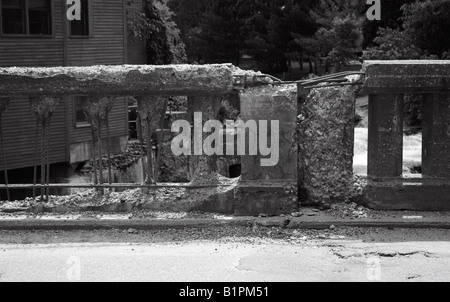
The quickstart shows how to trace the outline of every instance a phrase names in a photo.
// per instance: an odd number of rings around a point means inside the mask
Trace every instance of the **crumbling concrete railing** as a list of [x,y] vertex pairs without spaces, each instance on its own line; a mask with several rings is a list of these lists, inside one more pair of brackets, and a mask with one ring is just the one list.
[[215,94],[231,90],[233,83],[233,65],[211,65],[199,66],[187,65],[149,66],[119,65],[114,66],[68,67],[38,68],[0,68],[0,95],[11,96],[75,95],[113,95],[117,96],[140,95],[180,95]]
[[270,78],[258,72],[244,71],[230,64],[214,64],[210,65],[125,65],[78,67],[58,67],[34,68],[22,67],[0,68],[0,96],[39,96],[56,95],[60,96],[69,95],[113,95],[117,96],[142,95],[215,95],[228,92],[233,90],[262,85],[273,82]]
[[[252,158],[244,157],[243,161],[242,182],[246,184],[235,190],[232,200],[221,199],[208,205],[209,209],[219,212],[234,212],[239,214],[282,213],[290,213],[298,208],[297,199],[285,194],[285,187],[295,185],[297,181],[297,172],[295,168],[297,164],[295,134],[296,128],[297,98],[295,90],[280,91],[276,88],[267,89],[267,85],[274,82],[273,78],[251,71],[244,71],[230,64],[190,65],[144,66],[129,65],[117,66],[66,67],[42,68],[0,68],[0,99],[13,99],[21,97],[66,99],[66,96],[80,95],[87,96],[89,103],[84,109],[88,116],[92,128],[93,154],[103,155],[100,129],[107,123],[108,111],[96,105],[103,100],[112,100],[119,96],[133,96],[139,100],[139,108],[141,137],[145,138],[149,150],[151,150],[151,138],[160,122],[154,118],[156,110],[154,104],[162,96],[187,96],[195,105],[190,107],[195,111],[207,108],[212,111],[211,117],[217,116],[223,97],[229,95],[238,96],[245,120],[253,119],[258,126],[264,121],[270,125],[272,120],[282,120],[281,129],[283,139],[281,148],[287,152],[288,156],[281,155],[280,161],[276,165],[256,171],[253,162],[257,162],[266,157],[259,153]],[[157,176],[152,165],[150,151],[147,166],[142,168],[147,174],[147,185],[154,184]],[[206,162],[212,165],[217,160],[211,156]],[[261,198],[263,192],[277,198]],[[101,172],[99,176],[100,186],[103,181]],[[164,114],[157,114],[159,120]],[[209,169],[211,173],[217,169]]]
[[[368,157],[368,174],[370,182],[365,195],[365,202],[372,207],[387,209],[450,210],[450,61],[368,61],[363,65],[366,76],[365,88],[369,94],[369,124]],[[423,94],[423,141],[422,164],[422,177],[418,179],[403,179],[402,174],[403,152],[403,97],[405,93]]]
[[[228,195],[209,201],[204,207],[196,205],[195,209],[246,215],[291,213],[299,208],[297,197],[290,194],[293,187],[306,191],[314,204],[331,202],[349,189],[346,185],[352,181],[351,158],[353,147],[353,121],[354,115],[353,92],[348,81],[341,78],[337,80],[336,75],[288,86],[260,73],[241,70],[229,64],[213,65],[123,66],[62,67],[50,68],[0,68],[0,100],[12,100],[17,97],[62,98],[73,95],[84,95],[93,100],[123,96],[135,96],[140,102],[141,127],[148,144],[162,114],[157,114],[161,96],[188,96],[188,116],[200,111],[200,130],[208,118],[218,117],[223,97],[232,96],[239,99],[242,120],[258,125],[258,134],[262,130],[260,126],[278,120],[280,137],[279,160],[274,166],[263,167],[258,165],[268,158],[260,153],[241,156],[242,174],[239,187]],[[365,89],[369,95],[369,121],[368,184],[362,201],[374,208],[389,209],[450,210],[450,61],[368,61],[364,63]],[[405,180],[402,175],[403,113],[403,97],[405,93],[423,94],[424,103],[423,158],[422,178]],[[214,187],[217,157],[201,155],[194,162],[209,166],[192,174],[204,176],[204,171],[213,176],[208,180]],[[156,183],[154,168],[149,161],[143,170],[147,172],[147,186]],[[98,115],[97,127],[104,124],[103,118]],[[331,83],[329,89],[321,86],[323,82]],[[321,110],[335,113],[331,116],[322,114]],[[296,120],[298,112],[300,129],[298,133]],[[297,146],[301,153],[297,159]],[[199,186],[203,182],[193,182]]]

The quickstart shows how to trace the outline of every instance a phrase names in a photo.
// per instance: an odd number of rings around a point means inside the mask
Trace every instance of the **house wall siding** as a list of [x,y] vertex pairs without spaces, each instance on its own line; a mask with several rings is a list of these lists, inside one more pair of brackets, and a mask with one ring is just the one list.
[[[124,9],[122,0],[90,0],[90,37],[70,37],[68,22],[66,18],[66,1],[52,0],[52,36],[45,37],[27,36],[15,37],[0,35],[0,67],[20,66],[43,67],[61,66],[114,65],[126,63],[126,34],[124,30]],[[28,98],[11,100],[9,109],[3,113],[2,124],[8,169],[14,169],[34,166],[34,143],[36,131],[36,116],[30,111]],[[71,155],[70,150],[74,144],[86,143],[92,141],[90,128],[76,128],[74,121],[74,103],[72,98],[64,98],[53,115],[51,126],[51,163],[70,162]],[[117,99],[114,107],[110,115],[110,137],[122,142],[128,135],[127,99],[122,97]]]
[[[116,99],[116,100],[109,116],[110,137],[128,136],[127,113],[127,106],[126,101],[124,97],[121,97]],[[75,118],[75,110],[73,100],[72,98],[69,98],[69,112],[68,116],[70,121],[69,123],[69,135],[71,144],[83,142],[92,140],[91,131],[89,127],[76,127]],[[106,138],[106,130],[104,130],[102,134]]]
[[13,37],[5,35],[0,35],[0,66],[4,67],[23,66],[35,66],[39,67],[62,66],[64,62],[63,13],[64,9],[63,5],[65,1],[52,0],[52,36],[45,37],[33,36],[17,36]]
[[124,41],[125,37],[123,17],[124,17],[123,6],[122,1],[118,0],[94,0],[91,4],[90,19],[91,17],[90,35],[88,38],[80,37],[69,37],[67,41],[67,46],[68,66],[75,66],[102,65],[120,64],[124,64],[126,60],[125,45]]
[[[36,130],[36,116],[30,109],[29,98],[22,98],[20,99],[14,99],[10,101],[10,107],[2,114],[2,129],[4,137],[4,144],[8,169],[14,169],[33,166],[34,162]],[[50,130],[50,163],[57,163],[68,161],[66,150],[66,124],[65,111],[68,104],[61,102],[55,111],[51,119]],[[40,161],[40,147],[41,143],[38,139],[38,164]],[[1,168],[3,171],[3,163],[0,163]]]

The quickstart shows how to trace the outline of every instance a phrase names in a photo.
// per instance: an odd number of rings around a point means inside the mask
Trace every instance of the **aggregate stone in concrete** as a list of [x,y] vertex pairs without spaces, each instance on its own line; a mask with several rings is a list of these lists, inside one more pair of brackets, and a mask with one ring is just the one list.
[[307,199],[301,202],[313,204],[328,203],[334,201],[343,201],[351,190],[353,182],[354,117],[355,107],[355,100],[354,87],[348,86],[344,87],[333,87],[314,89],[302,103],[298,119],[299,167],[300,189],[306,192]]

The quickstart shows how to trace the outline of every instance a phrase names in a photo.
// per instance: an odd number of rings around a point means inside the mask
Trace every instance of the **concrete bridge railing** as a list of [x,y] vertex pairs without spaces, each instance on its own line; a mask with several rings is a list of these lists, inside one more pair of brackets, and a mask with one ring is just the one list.
[[[448,210],[450,210],[450,61],[368,61],[363,65],[366,76],[365,88],[369,94],[369,129],[368,152],[368,174],[370,182],[365,195],[365,202],[372,207],[386,209]],[[404,98],[405,93],[421,94],[423,98],[422,111],[423,119],[422,166],[422,175],[418,178],[404,178],[402,173],[403,153],[403,120]]]
[[[273,214],[288,213],[298,210],[300,204],[297,196],[287,193],[291,187],[300,188],[300,199],[334,197],[327,193],[315,196],[313,191],[328,184],[340,186],[342,182],[350,183],[352,176],[354,97],[347,103],[342,95],[353,96],[347,83],[323,79],[337,91],[322,94],[323,88],[301,84],[281,85],[270,77],[250,71],[243,71],[229,64],[217,65],[127,66],[62,67],[52,68],[0,68],[0,98],[11,100],[20,96],[44,98],[60,98],[71,95],[86,95],[95,101],[103,100],[107,97],[126,96],[139,96],[143,105],[138,107],[142,116],[148,116],[160,96],[189,95],[189,115],[201,111],[204,119],[216,116],[223,96],[232,97],[238,100],[242,121],[268,121],[280,121],[280,158],[276,165],[265,168],[259,165],[261,159],[268,158],[260,153],[242,156],[242,175],[239,187],[230,195],[218,198],[205,206],[210,210],[240,214]],[[393,209],[450,210],[450,61],[368,61],[364,63],[365,82],[364,87],[369,95],[368,184],[360,201],[374,208]],[[424,118],[423,143],[423,173],[421,178],[407,179],[402,177],[403,115],[403,97],[405,93],[424,94],[423,112]],[[321,118],[325,131],[321,131],[310,121],[315,118]],[[311,153],[317,163],[311,164]],[[315,178],[321,172],[322,181]],[[302,133],[297,132],[299,122]],[[327,167],[321,167],[325,160]],[[317,102],[318,98],[328,98]],[[297,148],[299,143],[300,155]]]
[[[87,96],[90,104],[85,112],[91,124],[94,162],[94,171],[106,169],[99,160],[99,168],[95,166],[95,156],[104,156],[106,147],[102,145],[103,129],[108,120],[108,114],[116,96],[132,96],[137,97],[142,139],[150,146],[152,136],[158,127],[165,110],[164,96],[188,96],[188,119],[192,120],[194,113],[201,113],[203,123],[218,116],[221,102],[224,98],[233,99],[241,113],[241,119],[245,122],[251,120],[258,127],[255,141],[258,145],[261,122],[279,121],[279,151],[282,155],[275,165],[261,166],[260,162],[268,154],[246,154],[241,156],[242,174],[238,189],[225,196],[220,196],[201,205],[193,205],[193,209],[240,214],[281,213],[289,213],[298,209],[297,198],[286,193],[286,186],[297,186],[297,145],[295,141],[297,108],[296,85],[271,87],[274,78],[255,72],[241,70],[229,64],[218,65],[120,66],[64,67],[44,68],[0,68],[0,99],[13,102],[20,97],[29,97],[38,100],[34,107],[44,130],[54,110],[54,105],[64,101],[66,96],[79,95]],[[147,185],[156,185],[155,162],[148,159],[143,168]],[[202,162],[208,165],[207,175],[216,172],[216,156],[205,156],[195,156],[198,163]],[[47,149],[40,165],[47,168],[40,177],[42,185],[48,184],[48,161],[52,151]],[[107,181],[102,173],[95,174],[95,185],[102,190],[111,185],[111,176]],[[33,189],[38,178],[35,172]],[[214,179],[205,179],[214,186]],[[149,150],[148,158],[154,157]],[[194,175],[203,175],[203,170]],[[193,182],[197,186],[205,183]],[[270,134],[268,140],[270,145]]]

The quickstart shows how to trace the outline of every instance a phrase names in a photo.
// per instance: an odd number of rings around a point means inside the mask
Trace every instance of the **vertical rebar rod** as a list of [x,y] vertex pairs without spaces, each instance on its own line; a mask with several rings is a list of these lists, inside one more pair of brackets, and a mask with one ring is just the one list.
[[[103,158],[102,135],[102,129],[101,120],[100,116],[97,117],[98,129],[98,142],[99,162],[99,179],[100,185],[103,185]],[[100,190],[102,196],[104,193],[104,189],[102,188]]]
[[8,186],[9,183],[8,178],[7,164],[5,148],[4,147],[4,142],[2,126],[2,119],[0,114],[0,141],[2,152],[3,162],[4,172],[5,182],[7,193],[7,200],[10,201],[10,192]]
[[147,177],[147,184],[151,184],[155,183],[154,174],[153,158],[153,154],[151,136],[151,120],[149,116],[147,116],[146,120],[147,130],[146,134],[147,150],[147,156],[148,158],[147,165],[148,172]]
[[91,125],[92,143],[92,150],[93,164],[94,180],[94,184],[98,184],[97,175],[97,171],[96,154],[96,146],[95,141],[96,143],[95,134],[94,126],[95,128],[94,121],[92,118]]
[[41,127],[42,127],[41,138],[41,160],[40,164],[41,168],[41,180],[40,178],[41,186],[41,197],[40,202],[43,202],[44,198],[44,180],[45,166],[44,162],[45,158],[45,127],[44,122],[42,122]]
[[[46,174],[46,184],[48,185],[50,182],[50,151],[51,153],[50,146],[50,141],[51,137],[50,132],[50,116],[48,117],[47,126],[47,136],[46,140],[47,148],[46,153],[47,151],[46,158],[47,163]],[[51,188],[47,187],[46,190],[47,201],[49,201],[50,189]]]
[[106,113],[106,122],[107,139],[107,143],[108,161],[108,176],[109,184],[112,184],[112,172],[111,153],[111,146],[110,137],[109,118],[109,113]]
[[141,120],[142,120],[140,115],[138,112],[136,123],[137,121],[137,127],[138,137],[140,145],[141,154],[142,168],[143,177],[143,181],[145,181],[146,175],[146,167],[144,159],[145,155],[145,153],[143,143],[143,134]]
[[160,174],[160,164],[163,153],[164,137],[164,125],[166,114],[168,101],[165,98],[163,105],[163,109],[161,110],[162,116],[161,114],[160,125],[160,134],[157,138],[157,146],[158,150],[156,158],[155,177],[155,182],[158,182]]
[[[34,152],[34,161],[33,180],[33,185],[36,185],[37,183],[37,163],[38,145],[39,127],[39,118],[37,114],[36,116],[36,129],[35,133]],[[36,196],[36,188],[33,188],[33,200],[35,200]]]

